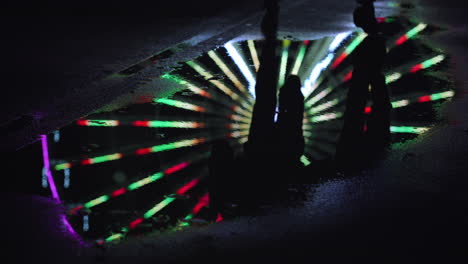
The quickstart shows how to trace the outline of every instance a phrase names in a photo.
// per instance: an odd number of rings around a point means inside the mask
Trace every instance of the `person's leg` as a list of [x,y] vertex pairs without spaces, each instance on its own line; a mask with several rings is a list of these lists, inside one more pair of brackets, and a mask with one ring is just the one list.
[[378,73],[372,80],[371,84],[372,88],[371,93],[371,97],[373,102],[372,111],[369,118],[366,135],[369,141],[371,155],[377,157],[379,153],[385,152],[390,143],[390,120],[391,106],[388,89],[386,85],[384,75]]
[[346,109],[344,115],[344,121],[342,131],[338,143],[335,157],[338,167],[355,167],[359,161],[364,140],[363,139],[364,133],[363,133],[365,121],[365,116],[364,111],[368,96],[369,77],[364,73],[354,71],[351,86],[348,92],[346,103]]
[[278,60],[275,53],[276,47],[276,39],[279,7],[276,1],[268,1],[266,4],[266,13],[262,21],[261,28],[265,38],[262,47],[260,57],[260,67],[257,76],[255,90],[256,101],[253,110],[251,123],[249,131],[248,140],[243,147],[247,158],[247,162],[250,166],[247,172],[249,175],[249,179],[241,192],[247,193],[246,197],[250,197],[248,204],[254,203],[262,186],[268,178],[267,172],[272,164],[271,160],[274,156],[273,151],[275,148],[272,143],[274,139],[274,118],[277,102],[277,96]]
[[223,210],[225,205],[230,197],[226,194],[229,188],[229,182],[233,181],[232,170],[234,166],[234,151],[227,140],[217,140],[212,144],[211,155],[209,161],[209,168],[208,185],[210,201],[210,207],[215,215]]

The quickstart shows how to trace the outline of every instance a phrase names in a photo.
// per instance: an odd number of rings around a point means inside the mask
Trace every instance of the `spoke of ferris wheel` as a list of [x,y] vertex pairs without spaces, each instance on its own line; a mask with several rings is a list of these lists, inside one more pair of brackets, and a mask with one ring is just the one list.
[[[81,166],[90,165],[117,160],[133,155],[143,155],[176,149],[178,148],[189,147],[205,143],[219,137],[225,137],[226,133],[227,132],[221,131],[214,134],[210,132],[199,133],[197,137],[190,139],[181,140],[175,141],[168,143],[162,143],[150,147],[142,148],[134,148],[127,150],[115,153],[105,155],[97,156],[77,161],[71,161],[63,163],[57,164],[54,167],[55,170],[62,170],[77,166]],[[237,131],[233,131],[229,133],[234,133]]]
[[253,40],[249,40],[247,41],[251,57],[254,64],[255,70],[257,72],[258,72],[260,65],[260,63],[257,51],[255,47],[255,42]]
[[241,92],[249,98],[251,98],[251,97],[244,85],[231,70],[224,62],[221,58],[214,50],[208,52],[208,55],[223,72],[239,90]]
[[289,48],[291,44],[291,41],[289,40],[283,40],[282,43],[282,48],[280,64],[279,68],[278,81],[278,86],[276,87],[280,88],[282,87],[285,81],[286,75],[287,65],[289,53]]
[[255,87],[256,81],[250,69],[247,65],[242,55],[237,47],[237,43],[229,42],[224,45],[224,46],[231,57],[247,81],[248,81],[249,85],[248,89],[252,97],[255,98]]

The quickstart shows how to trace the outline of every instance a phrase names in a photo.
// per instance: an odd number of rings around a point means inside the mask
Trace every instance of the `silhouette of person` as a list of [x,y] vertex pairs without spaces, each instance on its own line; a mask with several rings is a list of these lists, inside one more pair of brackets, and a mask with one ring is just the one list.
[[[362,0],[360,5],[354,10],[353,16],[355,25],[362,28],[368,35],[363,41],[355,50],[352,56],[353,70],[353,75],[347,97],[343,128],[337,145],[336,158],[337,166],[343,170],[352,170],[362,168],[365,162],[371,159],[376,159],[385,153],[390,141],[390,114],[391,106],[384,76],[382,73],[382,69],[386,54],[386,50],[385,41],[379,31],[374,9],[373,0]],[[369,94],[369,86],[372,103],[372,110],[366,126],[364,111]]]
[[241,206],[251,208],[257,206],[260,198],[265,196],[266,190],[271,189],[273,183],[277,177],[272,177],[271,173],[265,170],[272,170],[272,165],[276,163],[271,160],[277,156],[273,153],[276,151],[275,140],[275,124],[274,119],[277,101],[278,60],[275,55],[277,37],[278,15],[278,4],[277,0],[270,1],[266,0],[264,4],[266,11],[261,23],[261,29],[264,36],[264,39],[260,56],[260,67],[257,73],[255,89],[255,103],[253,109],[251,123],[249,131],[248,140],[244,145],[245,162],[244,164],[246,173],[245,186],[242,187],[243,203]]
[[[219,142],[214,144],[210,164],[210,202],[215,210],[222,210],[222,203],[228,200],[222,190],[228,178],[227,174],[235,169],[228,162],[234,162],[236,166],[242,167],[243,173],[235,176],[235,180],[229,183],[231,186],[242,187],[238,191],[240,206],[246,213],[256,209],[260,202],[271,201],[285,192],[285,181],[295,181],[291,176],[298,173],[297,169],[301,167],[300,159],[304,149],[304,141],[302,127],[304,108],[304,98],[301,92],[301,82],[298,76],[292,75],[287,78],[284,86],[280,89],[278,122],[275,123],[275,113],[277,102],[278,59],[275,54],[276,50],[278,18],[279,9],[277,0],[265,0],[266,12],[262,20],[261,27],[264,38],[260,56],[260,66],[257,76],[255,91],[256,100],[253,111],[248,140],[244,145],[245,158],[240,161],[235,161],[231,151],[227,148],[226,143]],[[216,157],[218,154],[225,157]]]
[[304,97],[301,91],[301,81],[299,77],[295,75],[290,75],[287,79],[284,86],[280,89],[279,98],[279,109],[278,118],[276,126],[276,136],[278,144],[278,150],[282,158],[281,164],[284,164],[283,169],[290,170],[294,170],[301,167],[300,157],[302,156],[304,149],[304,140],[302,127],[304,114]]
[[209,161],[209,175],[208,180],[209,202],[209,206],[214,215],[218,213],[224,213],[225,205],[230,199],[230,195],[229,190],[232,189],[229,185],[235,175],[233,175],[234,157],[234,150],[227,141],[221,139],[213,142],[211,149],[211,153]]
[[286,170],[300,168],[300,160],[304,147],[304,141],[302,131],[302,124],[304,109],[304,98],[300,90],[301,82],[298,76],[289,76],[284,86],[280,89],[278,123],[274,121],[277,99],[278,59],[275,54],[277,39],[278,16],[279,8],[277,0],[265,1],[266,13],[261,24],[261,29],[264,36],[264,40],[260,57],[260,66],[257,76],[255,90],[256,100],[253,110],[252,119],[248,139],[244,146],[244,151],[247,157],[247,164],[250,174],[248,184],[244,189],[246,196],[253,202],[262,197],[269,199],[282,188],[284,189],[285,181],[292,179],[280,175]]

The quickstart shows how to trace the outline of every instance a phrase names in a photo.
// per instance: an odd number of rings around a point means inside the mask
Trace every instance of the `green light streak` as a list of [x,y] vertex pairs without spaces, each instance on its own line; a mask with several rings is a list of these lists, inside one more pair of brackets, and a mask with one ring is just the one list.
[[182,102],[166,98],[159,98],[161,99],[157,99],[153,100],[157,103],[160,103],[175,107],[199,112],[203,112],[204,110],[204,108],[191,104],[184,102]]
[[427,26],[427,24],[421,23],[417,25],[417,26],[406,33],[406,37],[409,39],[415,36],[420,32],[426,28]]
[[183,147],[192,146],[202,142],[204,141],[197,139],[193,139],[191,140],[184,140],[176,142],[160,145],[155,146],[151,148],[151,152],[159,152],[174,149]]
[[351,54],[356,47],[364,40],[367,35],[365,32],[361,32],[351,43],[345,50],[345,52],[347,55]]
[[185,220],[189,220],[193,219],[194,215],[191,213],[187,215],[184,219]]
[[247,136],[249,135],[249,131],[247,128],[246,130],[236,131],[235,131],[231,133],[230,132],[230,137],[236,138],[241,137]]
[[143,216],[146,220],[147,219],[151,217],[155,214],[161,210],[169,204],[175,200],[175,198],[169,197],[159,203],[151,209],[146,212]]
[[386,84],[388,84],[394,82],[400,78],[401,78],[402,75],[401,74],[397,72],[398,73],[394,73],[390,75],[386,76]]
[[123,234],[118,233],[113,235],[112,235],[104,240],[107,242],[109,242],[122,238],[123,236]]
[[157,181],[157,180],[162,178],[164,175],[164,173],[163,172],[159,172],[150,176],[140,180],[129,185],[127,188],[130,191],[132,191],[150,183]]
[[246,130],[250,129],[250,124],[240,123],[242,124],[236,123],[232,123],[231,125],[230,123],[230,128],[233,129],[248,129]]
[[230,118],[232,120],[245,123],[248,124],[252,123],[251,122],[251,119],[246,117],[244,117],[237,115],[231,115]]
[[308,111],[308,114],[313,115],[317,113],[330,108],[338,104],[338,103],[342,100],[337,98],[335,99],[334,99],[325,103],[312,108]]
[[179,84],[184,84],[185,81],[181,78],[175,75],[169,74],[170,73],[166,73],[159,78],[163,79],[170,80]]
[[122,154],[118,153],[114,153],[116,154],[113,154],[92,158],[90,163],[93,164],[105,162],[120,159],[122,156]]
[[422,66],[423,69],[428,68],[444,60],[445,58],[445,56],[443,55],[439,55],[431,59],[427,60],[422,63],[421,62]]
[[311,123],[316,123],[324,121],[327,121],[335,119],[340,118],[344,115],[343,114],[342,112],[339,112],[335,113],[330,113],[318,116],[312,117],[310,120]]
[[289,51],[289,47],[291,42],[290,40],[283,40],[283,46],[281,60],[280,65],[279,78],[278,83],[278,87],[282,87],[284,85],[286,73],[287,63],[288,55]]
[[420,134],[430,129],[427,127],[419,127],[401,126],[391,126],[389,130],[393,133],[407,133]]
[[302,155],[300,159],[301,163],[302,162],[304,166],[308,166],[310,163],[311,165],[311,163],[305,155]]
[[410,101],[409,103],[409,100],[401,100],[397,101],[391,102],[392,106],[392,108],[396,108],[403,107],[409,105]]
[[305,107],[308,108],[315,104],[317,102],[322,99],[330,93],[333,89],[332,87],[328,87],[312,98],[305,103]]
[[292,70],[291,73],[293,75],[298,75],[298,73],[302,64],[304,58],[306,53],[307,46],[304,44],[302,44],[299,51],[298,50],[298,54]]
[[191,225],[187,222],[184,222],[192,219],[193,219],[194,215],[191,213],[187,215],[184,219],[185,220],[178,225],[181,226],[188,226]]
[[105,202],[109,200],[111,198],[107,195],[102,195],[104,196],[101,196],[84,204],[85,209],[86,208],[90,208]]
[[[312,136],[314,134],[310,131],[303,131],[303,133],[304,137],[308,138]],[[306,126],[304,126],[303,129],[308,127]]]
[[209,93],[193,84],[177,76],[167,73],[163,75],[162,74],[161,78],[173,81],[181,85],[182,85],[186,86],[189,90],[196,94],[207,97],[211,97],[211,95]]
[[159,128],[196,128],[201,126],[201,123],[195,122],[175,121],[148,121],[148,127]]
[[55,165],[55,170],[62,170],[67,169],[71,167],[71,164],[69,163],[65,163],[61,164]]
[[453,92],[455,91],[447,91],[445,92],[433,94],[430,96],[432,101],[448,98],[453,97],[455,93]]
[[106,127],[114,127],[119,125],[119,121],[113,120],[86,120],[87,124],[87,126]]

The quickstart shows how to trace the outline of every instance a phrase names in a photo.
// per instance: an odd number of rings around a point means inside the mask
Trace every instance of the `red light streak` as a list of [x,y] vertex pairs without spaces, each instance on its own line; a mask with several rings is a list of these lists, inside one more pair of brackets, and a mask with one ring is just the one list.
[[418,71],[422,69],[423,69],[423,65],[421,64],[420,64],[413,66],[410,70],[411,73],[413,73]]
[[132,229],[136,228],[139,224],[141,224],[144,220],[143,218],[139,218],[135,220],[130,223],[129,228]]
[[149,121],[135,121],[132,123],[133,125],[134,126],[149,127]]
[[343,82],[346,82],[352,79],[352,75],[353,71],[352,70],[346,74],[343,79]]
[[386,17],[377,17],[376,19],[378,23],[384,23],[386,21]]
[[81,165],[88,165],[92,164],[92,159],[86,159],[81,161]]
[[332,67],[334,69],[336,69],[341,62],[343,62],[343,61],[347,56],[348,54],[345,52],[342,54],[333,62]]
[[134,152],[138,155],[144,155],[148,154],[152,152],[152,148],[142,148],[144,149],[139,149]]
[[185,185],[178,190],[177,190],[176,194],[178,195],[182,195],[198,184],[199,180],[200,179],[196,178]]
[[176,172],[188,166],[189,164],[188,162],[184,162],[184,163],[179,164],[165,170],[164,173],[167,174],[171,174]]
[[71,215],[72,214],[76,214],[76,212],[84,208],[84,206],[79,206],[77,207],[76,207],[70,210]]
[[113,193],[112,191],[111,197],[116,197],[125,193],[126,192],[126,188],[122,188],[117,190],[116,189]]
[[209,195],[208,193],[204,195],[199,199],[199,201],[195,206],[192,211],[192,212],[194,215],[198,214],[200,210],[204,207],[208,206],[209,202]]
[[396,46],[397,45],[400,45],[407,41],[408,39],[407,35],[406,34],[404,35],[395,41]]
[[77,125],[84,126],[88,126],[88,121],[86,120],[77,120]]
[[214,221],[218,223],[219,222],[223,221],[223,218],[221,213],[218,213],[217,215],[217,219]]
[[418,102],[427,102],[431,101],[431,96],[429,95],[425,96],[423,96],[418,98]]

